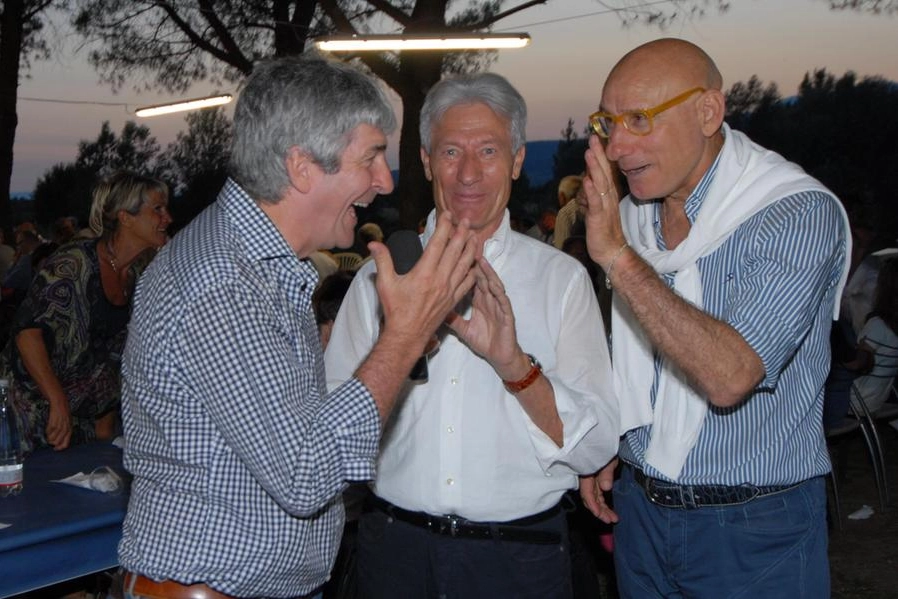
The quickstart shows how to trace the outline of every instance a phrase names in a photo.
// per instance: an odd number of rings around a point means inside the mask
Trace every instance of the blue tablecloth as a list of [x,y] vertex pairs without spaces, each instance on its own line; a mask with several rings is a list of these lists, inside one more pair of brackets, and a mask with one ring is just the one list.
[[24,489],[18,496],[0,498],[0,523],[12,525],[0,530],[0,598],[42,587],[117,566],[117,549],[128,500],[127,491],[116,494],[105,493],[49,481],[67,477],[78,472],[89,473],[102,466],[109,466],[121,476],[126,483],[128,479],[122,467],[122,451],[107,442],[72,447],[64,451],[40,450],[27,458],[24,467]]

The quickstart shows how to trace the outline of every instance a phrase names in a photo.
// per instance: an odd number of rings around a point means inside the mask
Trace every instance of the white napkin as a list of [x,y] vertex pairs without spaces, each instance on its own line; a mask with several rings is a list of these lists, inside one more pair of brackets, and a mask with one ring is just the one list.
[[88,474],[80,472],[65,478],[51,481],[81,487],[86,489],[98,491],[106,493],[116,493],[121,492],[123,486],[123,482],[120,476],[107,466],[103,466],[94,470]]
[[848,515],[847,518],[851,520],[862,520],[870,518],[874,513],[873,508],[866,504],[862,506],[862,507]]

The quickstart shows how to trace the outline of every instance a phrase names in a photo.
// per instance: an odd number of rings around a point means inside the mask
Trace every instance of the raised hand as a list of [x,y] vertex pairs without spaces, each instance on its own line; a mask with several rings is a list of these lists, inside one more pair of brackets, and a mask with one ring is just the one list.
[[591,135],[589,141],[589,147],[585,154],[587,173],[583,180],[584,197],[579,198],[579,208],[585,217],[588,249],[591,259],[605,269],[626,240],[623,234],[620,218],[619,203],[620,199],[612,172],[612,167],[597,136]]
[[413,365],[454,307],[474,286],[475,276],[472,270],[478,250],[467,220],[462,220],[457,226],[453,225],[451,213],[446,212],[438,219],[436,229],[415,266],[404,275],[397,274],[388,248],[383,243],[371,242],[368,247],[377,265],[376,287],[383,313],[382,325],[379,339],[356,374],[374,397],[383,423],[387,419],[394,406],[398,393]]
[[438,220],[436,228],[417,264],[405,275],[396,274],[390,252],[383,243],[374,242],[368,245],[377,266],[376,286],[383,310],[385,329],[397,334],[421,339],[421,350],[452,309],[473,287],[475,276],[472,270],[477,252],[476,246],[467,221],[463,219],[456,228],[452,223],[452,215],[446,211]]
[[479,257],[475,269],[475,283],[471,305],[470,317],[466,319],[454,313],[450,314],[447,324],[470,349],[488,361],[503,379],[510,380],[517,378],[514,371],[521,361],[522,351],[517,342],[514,313],[502,282],[485,258]]

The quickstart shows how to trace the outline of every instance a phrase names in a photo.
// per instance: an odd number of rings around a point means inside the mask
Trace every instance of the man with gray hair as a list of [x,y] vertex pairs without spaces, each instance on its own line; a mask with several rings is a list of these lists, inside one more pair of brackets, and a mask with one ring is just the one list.
[[[581,263],[543,243],[511,230],[507,208],[512,182],[521,172],[525,151],[526,105],[517,91],[502,77],[490,73],[446,78],[430,90],[421,114],[421,155],[436,203],[421,238],[427,249],[438,240],[438,224],[449,213],[456,224],[469,220],[478,248],[476,289],[439,334],[439,347],[429,358],[427,381],[409,381],[400,394],[401,405],[385,430],[370,505],[360,520],[358,569],[360,594],[368,599],[404,597],[571,597],[571,578],[565,515],[559,504],[565,492],[578,486],[578,476],[606,463],[616,451],[618,418],[602,321],[589,277]],[[371,276],[381,264],[366,264],[355,277],[336,320],[325,358],[329,388],[339,389],[363,361],[380,330],[379,303]]]
[[384,323],[378,340],[342,386],[328,393],[311,298],[318,280],[308,257],[316,248],[352,245],[357,211],[393,186],[384,152],[396,120],[384,93],[374,80],[349,66],[315,57],[293,57],[259,63],[246,83],[235,111],[230,177],[216,200],[157,255],[138,285],[123,366],[123,418],[126,438],[125,465],[135,478],[119,551],[127,597],[312,597],[327,578],[337,550],[343,519],[341,493],[349,481],[372,478],[381,427],[391,412],[400,386],[432,333],[454,305],[473,286],[475,249],[466,219],[456,223],[449,214],[438,221],[432,241],[415,269],[398,277],[385,245],[371,243]]

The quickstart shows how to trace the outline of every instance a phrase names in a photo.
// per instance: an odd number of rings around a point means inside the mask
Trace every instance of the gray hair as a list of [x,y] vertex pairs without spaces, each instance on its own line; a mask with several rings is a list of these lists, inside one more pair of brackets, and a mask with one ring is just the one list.
[[107,237],[112,235],[118,228],[118,213],[121,209],[132,215],[137,215],[143,205],[149,198],[149,192],[159,192],[167,200],[169,195],[168,186],[163,182],[159,180],[127,171],[117,171],[99,182],[94,189],[89,221],[90,227],[97,236]]
[[368,124],[379,129],[389,136],[396,128],[396,118],[385,92],[375,79],[352,66],[312,54],[260,61],[246,82],[235,109],[230,174],[252,198],[258,201],[278,202],[289,183],[285,162],[291,149],[295,147],[306,153],[328,174],[339,172],[341,156],[351,141],[351,134],[360,124]]
[[483,103],[500,116],[508,119],[513,153],[517,152],[526,142],[526,126],[527,114],[526,103],[518,91],[503,77],[494,73],[476,73],[453,76],[443,79],[431,88],[428,93],[421,111],[420,122],[420,134],[422,146],[429,154],[430,150],[432,129],[446,111],[455,106],[462,104]]

